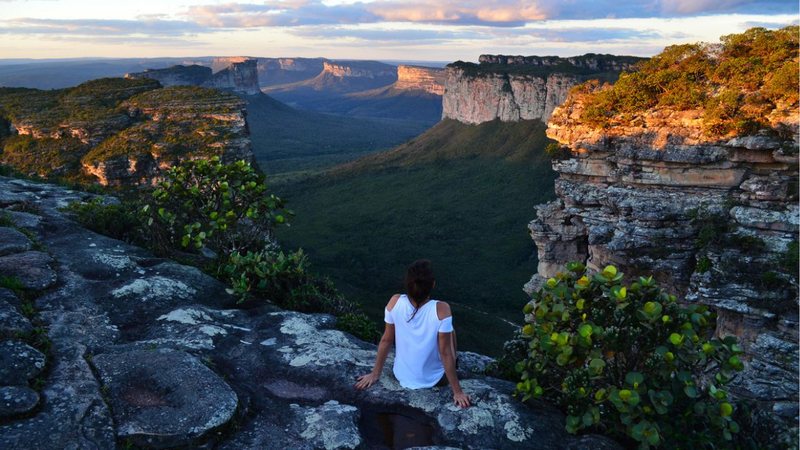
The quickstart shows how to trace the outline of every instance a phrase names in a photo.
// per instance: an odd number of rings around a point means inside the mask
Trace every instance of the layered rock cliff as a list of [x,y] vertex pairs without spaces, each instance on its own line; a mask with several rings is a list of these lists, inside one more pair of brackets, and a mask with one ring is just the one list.
[[574,75],[556,74],[545,76],[513,75],[498,73],[487,73],[483,76],[471,76],[463,69],[456,67],[447,67],[443,100],[443,118],[448,118],[469,124],[478,124],[498,119],[505,122],[514,122],[522,120],[539,120],[546,122],[553,110],[565,100],[569,89],[579,82]]
[[85,230],[61,210],[72,201],[115,201],[51,185],[0,177],[0,277],[17,280],[16,292],[0,287],[0,447],[7,449],[217,448],[222,449],[265,448],[317,449],[396,448],[439,445],[470,449],[619,449],[619,445],[598,436],[567,436],[562,415],[541,402],[530,408],[511,398],[512,383],[478,375],[489,359],[466,351],[459,354],[461,386],[474,402],[468,410],[454,407],[450,388],[403,389],[391,374],[391,355],[380,380],[366,392],[353,389],[354,378],[370,369],[377,353],[374,346],[335,329],[333,316],[282,311],[264,301],[263,305],[241,310],[221,283],[193,267],[157,257],[140,248]]
[[394,86],[397,90],[419,91],[426,92],[430,94],[441,96],[444,94],[445,73],[443,69],[416,66],[402,65],[397,66],[397,80]]
[[[532,292],[544,278],[554,275],[567,261],[583,261],[594,270],[613,263],[629,276],[653,274],[671,291],[686,301],[708,304],[718,313],[717,335],[736,335],[748,356],[745,371],[733,382],[736,394],[769,403],[774,413],[796,423],[798,390],[798,298],[797,265],[800,212],[798,205],[798,138],[797,81],[784,97],[775,94],[771,87],[772,74],[756,81],[758,88],[740,89],[731,80],[710,76],[694,79],[694,92],[709,92],[705,105],[712,105],[720,92],[736,87],[740,99],[757,98],[764,110],[757,118],[760,129],[747,132],[721,132],[715,110],[670,106],[653,98],[653,107],[633,113],[613,115],[615,104],[590,111],[608,88],[575,90],[565,105],[554,112],[546,133],[569,150],[568,157],[552,162],[559,175],[555,185],[558,200],[537,207],[537,219],[530,223],[531,234],[538,248],[538,273],[525,289]],[[707,54],[708,73],[727,67],[717,60],[720,51],[698,46],[685,51]],[[796,72],[796,53],[790,44],[786,61],[787,73]],[[742,50],[731,51],[730,62],[742,54]],[[604,112],[602,123],[595,122],[597,111]],[[643,91],[632,87],[630,96],[640,95]],[[619,99],[629,95],[619,88]],[[666,51],[663,59],[676,57]],[[677,61],[690,61],[678,54]],[[685,86],[674,93],[690,91]],[[644,72],[640,80],[655,72]]]
[[75,181],[95,181],[105,185],[151,183],[158,178],[160,172],[185,158],[219,156],[226,160],[252,159],[245,114],[245,102],[236,95],[207,88],[181,86],[161,88],[157,82],[148,78],[136,79],[102,79],[85,83],[74,88],[52,91],[17,89],[0,89],[0,124],[4,130],[0,134],[0,161],[27,175],[66,178]]
[[323,74],[327,74],[334,77],[347,78],[367,78],[371,79],[382,78],[397,78],[396,70],[391,66],[381,63],[366,61],[325,61],[323,64]]
[[127,73],[124,78],[135,79],[151,79],[159,81],[162,86],[200,86],[228,90],[238,94],[251,95],[259,94],[260,90],[258,74],[258,64],[256,58],[242,57],[224,57],[215,58],[210,62],[211,68],[198,65],[191,65],[187,66],[179,65],[164,69],[150,69],[143,72]]
[[324,58],[258,58],[258,68],[259,82],[261,86],[271,86],[281,84],[291,83],[313,78],[322,72],[323,66]]
[[568,58],[529,56],[481,55],[478,65],[460,62],[448,65],[445,75],[445,86],[443,100],[443,118],[449,118],[470,124],[477,124],[497,119],[504,121],[535,120],[547,121],[555,107],[563,103],[569,90],[581,81],[591,78],[613,79],[621,71],[629,68],[642,59],[633,57],[588,54],[583,56]]

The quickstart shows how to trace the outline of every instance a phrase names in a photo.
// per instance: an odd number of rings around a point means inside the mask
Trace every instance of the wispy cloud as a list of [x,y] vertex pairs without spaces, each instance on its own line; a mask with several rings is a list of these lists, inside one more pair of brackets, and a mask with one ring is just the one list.
[[576,19],[656,17],[675,17],[726,12],[749,13],[791,13],[797,11],[797,5],[785,0],[635,0],[624,2],[616,0],[440,0],[418,1],[382,0],[366,3],[328,4],[320,0],[269,0],[262,3],[233,3],[192,6],[186,11],[186,18],[208,27],[229,28],[267,27],[273,26],[290,27],[311,25],[360,24],[383,22],[395,22],[512,27],[543,20]]
[[33,34],[103,36],[107,37],[139,34],[161,36],[178,36],[202,32],[207,28],[192,22],[177,20],[169,20],[146,18],[135,20],[74,19],[56,19],[18,18],[0,22],[0,34]]

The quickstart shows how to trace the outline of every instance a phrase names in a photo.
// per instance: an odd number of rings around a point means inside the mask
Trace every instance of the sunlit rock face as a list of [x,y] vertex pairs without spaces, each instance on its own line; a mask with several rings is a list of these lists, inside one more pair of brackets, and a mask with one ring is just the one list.
[[546,123],[555,108],[564,102],[570,89],[581,81],[592,78],[614,79],[618,73],[631,67],[642,58],[588,54],[569,58],[529,56],[481,55],[478,64],[458,62],[447,66],[444,80],[443,117],[470,124],[477,124],[498,119],[505,122],[525,120],[540,120]]
[[498,119],[505,122],[514,122],[522,120],[539,120],[546,122],[555,107],[564,101],[570,88],[577,83],[577,79],[572,75],[555,74],[544,77],[537,76],[498,74],[488,73],[476,76],[469,75],[462,68],[446,68],[443,104],[443,117],[470,124],[477,124]]
[[525,288],[533,292],[545,278],[555,275],[567,261],[583,261],[595,271],[611,263],[631,277],[652,273],[668,290],[689,302],[696,302],[712,306],[718,314],[717,335],[736,335],[747,353],[746,370],[733,382],[737,395],[775,403],[775,409],[786,412],[785,403],[796,405],[787,414],[796,414],[798,355],[798,297],[796,268],[787,267],[785,261],[796,252],[800,219],[797,191],[798,167],[798,115],[796,109],[778,106],[766,119],[772,128],[787,130],[781,135],[764,131],[751,136],[712,138],[702,131],[700,110],[672,111],[663,108],[649,111],[631,123],[595,128],[580,119],[589,93],[575,92],[562,107],[555,110],[546,133],[569,150],[567,159],[554,160],[553,167],[559,174],[555,187],[558,200],[537,207],[537,218],[528,226],[538,249],[538,273]]
[[440,96],[444,94],[444,89],[445,71],[442,69],[423,67],[404,65],[397,66],[397,81],[394,86],[396,89],[421,91]]

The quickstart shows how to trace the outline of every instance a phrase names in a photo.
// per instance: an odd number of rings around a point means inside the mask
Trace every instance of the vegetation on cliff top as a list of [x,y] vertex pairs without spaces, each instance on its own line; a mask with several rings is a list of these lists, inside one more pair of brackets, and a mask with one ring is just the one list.
[[[91,181],[82,171],[81,164],[98,164],[117,157],[136,159],[150,157],[171,164],[188,155],[197,156],[221,155],[225,149],[225,143],[236,137],[229,122],[219,115],[237,113],[243,109],[244,102],[234,95],[213,89],[186,86],[162,88],[156,80],[142,79],[106,78],[87,82],[72,88],[48,91],[14,88],[0,88],[0,163],[9,165],[22,174],[84,182]],[[11,125],[30,134],[21,135],[11,132]]]
[[635,123],[637,119],[657,109],[665,109],[677,111],[700,110],[703,128],[709,136],[719,136],[752,134],[761,129],[772,128],[768,116],[777,109],[795,113],[798,105],[798,26],[792,26],[777,30],[753,28],[743,33],[723,36],[719,45],[696,43],[670,46],[658,55],[640,64],[638,71],[622,74],[614,85],[599,87],[596,82],[576,87],[572,100],[584,93],[585,106],[581,115],[582,121],[598,128]]
[[[450,64],[446,67],[458,68],[462,70],[465,76],[472,77],[478,77],[496,75],[523,75],[541,77],[556,73],[583,76],[591,75],[591,78],[599,78],[603,80],[612,81],[616,78],[616,72],[593,69],[588,65],[580,66],[574,64],[566,58],[556,57],[526,57],[526,59],[535,59],[548,65],[526,64],[508,64],[483,62],[479,64],[469,62],[459,61]],[[596,60],[598,67],[605,67],[608,62],[631,65],[646,60],[639,57],[589,53],[581,56],[573,57],[577,59]]]

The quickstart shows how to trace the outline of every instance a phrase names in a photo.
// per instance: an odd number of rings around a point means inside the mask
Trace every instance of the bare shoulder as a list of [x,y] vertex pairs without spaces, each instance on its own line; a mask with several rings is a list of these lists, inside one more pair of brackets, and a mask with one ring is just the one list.
[[401,294],[394,294],[390,299],[386,307],[387,310],[392,311],[392,310],[401,296]]
[[452,315],[451,309],[448,303],[441,301],[436,302],[438,320],[442,320]]

